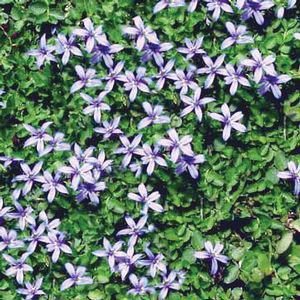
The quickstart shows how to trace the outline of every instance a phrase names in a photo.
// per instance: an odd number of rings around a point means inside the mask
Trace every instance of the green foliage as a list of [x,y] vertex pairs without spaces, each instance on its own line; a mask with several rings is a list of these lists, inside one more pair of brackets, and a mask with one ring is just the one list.
[[[277,54],[276,68],[280,74],[289,74],[294,79],[285,86],[283,100],[275,100],[269,95],[263,97],[258,94],[255,87],[239,89],[235,96],[229,96],[228,88],[220,80],[219,87],[210,91],[210,95],[218,100],[207,105],[207,111],[216,111],[223,102],[229,102],[231,108],[243,111],[245,115],[243,122],[249,130],[245,135],[235,133],[225,145],[221,139],[220,126],[205,114],[203,122],[199,124],[194,116],[178,117],[182,107],[177,93],[171,85],[155,95],[140,94],[134,103],[129,104],[127,95],[119,86],[107,97],[113,111],[104,114],[103,119],[124,114],[120,127],[129,136],[137,134],[136,124],[145,115],[140,104],[145,100],[163,105],[172,115],[172,126],[177,128],[180,134],[192,134],[195,152],[204,154],[207,160],[200,168],[201,178],[195,182],[187,175],[177,176],[169,171],[158,169],[146,184],[160,191],[165,213],[151,215],[150,220],[158,230],[143,237],[143,243],[150,242],[153,252],[162,252],[172,269],[186,269],[187,277],[182,290],[170,294],[169,299],[266,299],[296,299],[299,295],[300,253],[299,244],[299,200],[292,193],[291,185],[278,180],[276,173],[285,169],[288,161],[300,162],[299,150],[300,138],[299,65],[299,43],[293,39],[293,34],[299,30],[299,24],[293,19],[275,19],[259,32],[250,22],[249,29],[256,37],[256,45],[264,55]],[[76,77],[73,66],[80,61],[75,58],[66,66],[51,64],[37,71],[33,59],[23,54],[35,46],[44,32],[49,38],[52,27],[56,26],[58,31],[69,33],[79,25],[79,21],[88,16],[97,24],[101,24],[111,42],[125,45],[126,49],[116,56],[116,61],[124,60],[126,69],[134,70],[140,64],[139,55],[121,34],[120,26],[131,22],[132,17],[138,15],[159,34],[160,40],[173,42],[176,46],[182,45],[185,37],[192,39],[204,35],[203,47],[211,57],[221,54],[220,45],[226,36],[224,25],[229,15],[223,14],[219,22],[205,25],[205,9],[188,15],[185,8],[167,9],[154,16],[151,11],[156,1],[111,0],[69,1],[40,0],[34,1],[20,0],[16,1],[2,0],[0,12],[0,87],[6,91],[1,100],[7,104],[0,112],[0,153],[24,158],[29,163],[35,163],[38,159],[34,148],[21,149],[27,134],[21,124],[26,123],[36,127],[45,121],[53,121],[53,129],[65,133],[68,143],[78,142],[83,148],[93,145],[115,158],[115,173],[107,182],[108,189],[101,195],[99,207],[77,203],[74,195],[58,196],[53,203],[48,204],[41,189],[37,189],[21,201],[39,210],[45,209],[53,218],[59,216],[62,221],[61,229],[67,233],[73,252],[72,256],[63,255],[57,264],[52,263],[48,253],[42,249],[30,257],[30,264],[35,267],[34,276],[44,276],[43,289],[49,296],[40,299],[72,299],[76,300],[131,299],[126,293],[129,287],[118,276],[110,273],[107,261],[92,256],[92,251],[101,248],[102,237],[113,237],[120,226],[124,226],[123,216],[126,212],[138,218],[141,207],[133,203],[126,196],[141,182],[129,171],[123,172],[118,169],[122,158],[112,155],[119,142],[106,142],[93,132],[93,120],[82,113],[83,101],[78,95],[70,95],[69,90]],[[232,259],[228,267],[222,267],[218,277],[211,278],[208,264],[193,259],[193,251],[202,249],[206,240],[219,241],[225,244],[224,253]],[[68,261],[86,266],[94,281],[94,285],[71,288],[62,293],[58,288],[67,275],[62,264]],[[20,299],[13,279],[0,276],[0,300]],[[7,204],[12,204],[10,174],[1,167],[0,172],[0,194]],[[146,142],[153,143],[164,135],[168,127],[163,124],[141,130]],[[245,57],[252,46],[233,46],[226,51],[226,62],[234,63]],[[44,168],[52,171],[63,165],[68,157],[68,153],[54,153],[45,162]],[[167,58],[175,58],[181,68],[188,65],[174,49],[167,54]],[[149,62],[146,73],[155,74],[156,68]],[[6,262],[0,260],[0,273],[6,271]],[[105,68],[100,65],[95,66],[100,74],[105,74]],[[156,299],[151,296],[140,299]],[[141,245],[136,250],[143,251]]]

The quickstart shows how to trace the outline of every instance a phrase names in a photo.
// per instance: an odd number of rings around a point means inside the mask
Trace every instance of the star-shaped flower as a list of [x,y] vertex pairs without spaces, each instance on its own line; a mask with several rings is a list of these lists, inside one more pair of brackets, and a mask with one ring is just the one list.
[[138,187],[138,190],[139,194],[136,194],[131,192],[128,194],[128,198],[137,202],[144,204],[143,214],[147,214],[149,208],[157,212],[161,212],[163,211],[163,207],[159,204],[156,202],[160,197],[160,193],[156,191],[151,193],[152,194],[148,194],[146,187],[142,182]]
[[243,133],[247,130],[245,126],[238,122],[239,120],[243,118],[243,114],[239,111],[231,115],[228,105],[225,103],[221,106],[222,115],[217,113],[209,113],[210,117],[223,123],[224,127],[223,132],[223,140],[226,141],[229,139],[231,133],[231,129],[234,128],[234,129]]
[[201,259],[206,259],[211,261],[211,275],[215,275],[217,273],[218,269],[218,261],[227,264],[229,260],[227,256],[221,254],[221,250],[222,251],[224,246],[218,242],[214,247],[210,241],[207,241],[204,243],[205,251],[196,251],[194,255],[196,258]]
[[70,277],[63,282],[60,289],[62,291],[71,287],[72,286],[91,284],[93,283],[93,279],[91,277],[85,276],[84,276],[86,272],[86,268],[81,266],[75,267],[77,266],[73,266],[71,263],[67,263],[66,262],[65,267]]

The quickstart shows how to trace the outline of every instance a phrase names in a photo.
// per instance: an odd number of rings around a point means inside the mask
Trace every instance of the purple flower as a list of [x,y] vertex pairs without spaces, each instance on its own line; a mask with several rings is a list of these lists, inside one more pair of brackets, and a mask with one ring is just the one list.
[[279,84],[285,83],[292,79],[291,78],[291,77],[287,75],[277,75],[276,73],[273,75],[265,75],[262,79],[260,83],[261,85],[259,89],[258,88],[259,93],[263,95],[264,94],[269,91],[272,91],[274,97],[278,99],[281,98],[282,94],[281,90],[280,89]]
[[11,230],[7,231],[4,227],[0,227],[0,237],[2,241],[0,243],[0,251],[2,251],[6,249],[7,248],[12,249],[19,248],[24,246],[24,242],[21,240],[17,240],[17,233],[15,230]]
[[150,177],[154,171],[155,166],[156,164],[162,166],[167,167],[167,163],[166,162],[161,156],[159,153],[160,148],[159,146],[155,146],[153,150],[151,148],[148,144],[143,144],[143,146],[140,155],[142,156],[141,160],[144,165],[148,165],[147,168],[147,173]]
[[180,89],[180,94],[187,94],[188,90],[188,88],[191,88],[193,90],[197,89],[198,88],[198,84],[194,81],[194,72],[193,70],[189,70],[186,75],[183,70],[179,69],[176,69],[175,73],[169,74],[168,78],[169,78],[175,81],[175,87],[176,89]]
[[275,57],[272,55],[270,55],[265,58],[264,59],[258,49],[254,49],[251,51],[252,59],[245,59],[241,61],[241,64],[248,67],[252,68],[254,71],[254,80],[257,84],[260,81],[264,73],[264,72],[269,75],[274,75],[276,74],[273,63],[275,62]]
[[161,0],[154,6],[153,10],[153,14],[155,14],[164,9],[171,7],[178,7],[186,5],[184,0]]
[[120,251],[124,242],[120,241],[116,243],[112,246],[108,240],[104,237],[103,240],[103,246],[105,250],[97,250],[93,252],[93,255],[100,257],[107,257],[111,272],[114,272],[115,270],[115,263],[118,256],[122,255],[121,251]]
[[154,106],[154,107],[148,102],[143,102],[142,104],[145,112],[146,112],[148,116],[144,118],[139,122],[138,127],[139,130],[148,126],[151,124],[162,124],[171,122],[169,116],[161,115],[163,110],[163,106],[159,105]]
[[277,9],[277,13],[276,14],[278,19],[282,19],[284,15],[285,11],[285,9],[287,10],[295,8],[296,4],[297,4],[297,0],[288,0],[288,2],[286,6],[286,8],[285,8],[282,6]]
[[87,162],[93,165],[93,171],[94,177],[98,178],[103,176],[106,174],[111,172],[111,165],[113,161],[114,160],[105,160],[105,154],[104,150],[101,150],[97,158],[92,157],[87,159]]
[[137,223],[129,216],[125,216],[125,220],[128,226],[128,228],[118,231],[117,236],[124,235],[129,235],[130,237],[128,244],[129,248],[133,248],[137,241],[139,237],[140,237],[145,234],[147,230],[144,228],[147,221],[147,215],[142,216]]
[[149,208],[157,212],[163,212],[163,207],[159,204],[155,202],[160,198],[160,193],[156,191],[148,195],[148,191],[143,183],[142,183],[138,186],[138,190],[139,194],[131,193],[133,192],[128,193],[128,198],[141,203],[144,204],[143,214],[147,214]]
[[234,128],[234,129],[243,133],[247,130],[245,126],[238,122],[239,120],[243,118],[243,114],[239,111],[235,113],[231,116],[231,114],[228,105],[224,103],[221,108],[222,114],[213,113],[209,113],[210,117],[223,123],[224,127],[223,132],[223,140],[226,141],[229,139],[231,133],[231,129]]
[[134,254],[134,247],[130,246],[129,247],[126,253],[124,252],[119,253],[119,257],[117,258],[121,261],[120,262],[118,265],[118,271],[120,271],[122,280],[124,280],[129,272],[132,268],[134,266],[139,263],[139,259],[144,255],[140,254]]
[[120,62],[118,62],[113,68],[113,64],[111,67],[110,65],[109,73],[106,77],[102,78],[106,81],[107,81],[105,88],[106,91],[110,92],[113,88],[116,81],[120,81],[121,72],[124,66],[124,62],[122,61]]
[[179,52],[187,55],[186,58],[188,60],[198,54],[206,54],[206,52],[202,49],[203,37],[201,37],[193,41],[189,40],[191,39],[185,38],[185,41],[186,47],[181,47],[176,50]]
[[188,8],[188,12],[190,12],[190,13],[195,11],[199,1],[197,0],[191,0],[189,5]]
[[17,201],[21,194],[21,189],[20,188],[16,188],[12,193],[12,196],[13,200]]
[[60,221],[59,219],[55,219],[49,222],[47,215],[44,210],[39,213],[39,218],[45,225],[46,230],[48,230],[48,232],[55,232],[53,233],[59,232],[56,230],[58,226],[59,228],[60,223]]
[[238,86],[238,84],[249,87],[250,85],[249,81],[242,75],[243,67],[244,66],[239,66],[236,71],[233,66],[229,63],[225,65],[226,74],[224,79],[226,85],[230,85],[230,94],[233,95],[236,93]]
[[95,148],[95,147],[92,146],[87,148],[87,149],[83,151],[80,146],[76,143],[75,142],[74,147],[75,156],[80,163],[88,163],[92,157],[93,152]]
[[173,67],[175,62],[174,60],[170,60],[164,65],[166,66],[160,66],[160,68],[159,73],[154,77],[158,79],[156,84],[156,88],[157,90],[161,90],[164,86],[166,78],[167,79],[171,79],[173,75],[172,74],[174,73],[171,73]]
[[229,13],[233,13],[233,9],[232,9],[228,0],[205,0],[207,3],[207,10],[209,11],[213,11],[213,13],[212,17],[213,21],[217,21],[219,19],[221,11],[222,10]]
[[4,198],[0,197],[0,219],[5,217],[12,208],[7,206],[6,208],[4,205],[3,199]]
[[95,46],[92,52],[93,54],[91,61],[92,64],[95,64],[99,62],[103,59],[103,60],[105,64],[108,68],[112,66],[113,64],[113,55],[116,53],[120,52],[124,47],[118,44],[115,44],[111,45],[107,39],[105,34],[104,33],[101,43],[99,40],[99,44]]
[[129,99],[132,102],[136,99],[138,90],[148,93],[150,92],[148,85],[152,81],[147,77],[145,76],[146,70],[144,67],[138,67],[135,76],[133,72],[127,70],[126,72],[125,70],[125,75],[120,75],[119,80],[123,82],[124,82],[124,88],[126,91],[130,91]]
[[80,164],[79,160],[75,157],[74,156],[69,159],[69,162],[71,166],[64,166],[59,168],[59,172],[62,173],[71,175],[71,179],[72,189],[77,190],[79,184],[81,179],[89,183],[94,183],[94,180],[90,171],[94,167],[90,164],[85,163],[81,165]]
[[104,140],[108,139],[115,135],[118,135],[124,133],[118,128],[120,121],[120,117],[114,118],[111,122],[105,121],[102,122],[103,127],[97,127],[93,130],[98,133],[103,134]]
[[207,55],[203,56],[203,60],[206,66],[206,67],[198,69],[197,72],[199,74],[208,74],[208,75],[205,82],[205,88],[209,88],[212,84],[214,82],[216,74],[217,75],[225,75],[226,73],[225,69],[221,67],[224,61],[225,55],[226,54],[223,54],[216,58],[215,62],[213,62],[211,58],[208,56]]
[[136,40],[136,47],[140,52],[144,47],[146,43],[146,42],[150,42],[154,43],[159,41],[158,40],[156,34],[149,26],[145,26],[141,18],[142,17],[137,16],[133,18],[133,21],[135,25],[135,27],[129,27],[127,26],[123,27],[123,34],[127,34]]
[[118,154],[125,154],[125,155],[122,162],[122,167],[124,168],[130,164],[133,154],[138,154],[139,156],[142,152],[141,153],[141,149],[138,148],[139,143],[141,142],[142,136],[143,135],[139,134],[130,142],[126,136],[122,135],[121,134],[120,139],[123,145],[123,147],[121,147],[115,150],[115,153]]
[[39,278],[32,284],[28,282],[25,282],[25,287],[27,288],[21,288],[17,289],[17,291],[18,293],[23,295],[27,297],[24,299],[28,300],[32,299],[37,296],[43,295],[47,295],[40,289],[43,281],[43,278]]
[[110,111],[110,107],[108,104],[104,103],[104,98],[107,94],[109,92],[105,91],[102,91],[96,98],[92,98],[92,97],[86,94],[82,93],[80,93],[80,95],[89,105],[83,110],[84,114],[89,114],[87,115],[93,114],[94,119],[96,123],[100,123],[101,121],[101,111],[103,110]]
[[186,278],[186,271],[182,270],[178,270],[180,271],[176,271],[178,280],[178,282],[181,286],[183,284]]
[[143,49],[144,53],[142,57],[142,61],[145,62],[146,62],[154,58],[155,61],[158,66],[159,66],[163,65],[164,61],[163,56],[163,52],[165,52],[173,48],[173,45],[170,43],[161,43],[158,41],[155,43],[149,43],[145,45]]
[[202,114],[203,116],[202,109],[205,104],[215,101],[215,99],[210,97],[208,97],[200,98],[202,89],[201,88],[197,88],[194,93],[193,99],[185,95],[181,95],[181,100],[187,105],[180,114],[181,117],[185,116],[193,111],[195,111],[196,115],[200,123],[202,120]]
[[96,176],[93,183],[80,183],[78,189],[79,193],[77,196],[77,200],[80,202],[87,198],[89,198],[93,204],[99,204],[99,199],[98,195],[97,195],[99,191],[101,191],[105,190],[106,186],[105,182],[96,181],[99,179],[99,173],[97,178]]
[[207,259],[211,261],[211,275],[215,275],[217,273],[218,269],[218,261],[227,264],[229,259],[227,256],[220,254],[223,249],[224,246],[222,244],[218,243],[213,247],[212,243],[209,241],[204,242],[205,251],[196,251],[194,254],[195,257],[199,259]]
[[44,192],[48,192],[47,199],[50,204],[54,199],[56,195],[56,192],[59,192],[63,194],[68,194],[68,192],[65,186],[61,183],[60,179],[61,175],[60,173],[56,173],[54,179],[50,172],[46,171],[45,170],[43,176],[39,176],[37,179],[38,182],[42,183],[42,188]]
[[25,238],[25,240],[30,242],[29,247],[28,245],[27,252],[29,253],[33,253],[35,250],[39,242],[44,241],[42,240],[46,237],[42,234],[44,234],[46,228],[44,223],[42,223],[35,229],[33,226],[31,229],[31,236],[27,238]]
[[70,146],[68,143],[64,142],[64,134],[60,132],[56,132],[53,138],[52,136],[51,139],[49,142],[49,143],[39,155],[42,156],[47,154],[51,152],[52,151],[68,151],[70,150]]
[[186,155],[182,155],[179,159],[178,164],[176,168],[176,172],[177,174],[181,174],[186,171],[188,170],[192,178],[197,179],[199,175],[197,166],[195,165],[202,163],[204,163],[205,160],[204,155],[200,154],[198,155],[194,155],[190,156]]
[[90,68],[85,71],[83,67],[79,65],[75,65],[75,70],[80,80],[75,82],[71,87],[70,92],[73,93],[83,88],[84,87],[93,87],[98,86],[101,84],[101,80],[99,79],[94,79],[96,72],[94,69],[90,69]]
[[158,144],[164,147],[165,147],[171,151],[171,160],[175,163],[176,163],[178,159],[181,152],[187,155],[193,155],[193,151],[192,151],[190,143],[192,142],[192,137],[188,135],[184,136],[180,139],[175,129],[170,129],[167,133],[169,137],[169,139],[162,139],[158,141]]
[[0,161],[3,161],[4,162],[3,166],[5,167],[3,168],[6,168],[14,162],[19,162],[24,160],[20,158],[16,158],[4,156],[0,156]]
[[52,262],[55,263],[57,262],[60,255],[61,251],[68,254],[72,254],[72,252],[71,248],[67,245],[65,239],[65,235],[62,233],[50,232],[49,231],[48,236],[41,237],[41,241],[48,244],[46,246],[48,252],[52,252]]
[[58,34],[57,41],[56,52],[59,54],[63,54],[62,58],[62,62],[65,66],[67,64],[70,58],[71,54],[75,55],[76,56],[82,56],[82,52],[81,51],[75,44],[75,36],[73,35],[70,36],[68,40],[65,35],[61,34]]
[[148,259],[144,260],[140,260],[139,264],[143,266],[148,266],[150,269],[150,275],[154,278],[158,270],[164,274],[168,272],[167,271],[165,263],[163,262],[164,258],[165,257],[161,254],[154,255],[149,248],[145,248],[145,252],[147,255]]
[[25,147],[36,145],[38,153],[40,154],[41,153],[44,151],[44,142],[48,142],[51,141],[52,137],[48,134],[46,132],[47,128],[53,123],[51,122],[45,122],[41,127],[40,129],[36,129],[33,127],[29,125],[25,124],[23,125],[26,130],[31,133],[31,137],[25,141],[24,146]]
[[93,279],[91,277],[85,276],[84,275],[86,272],[86,268],[81,266],[75,267],[77,266],[73,266],[71,263],[67,263],[66,262],[65,267],[67,271],[70,276],[70,278],[69,278],[63,282],[60,288],[61,292],[62,291],[71,287],[72,286],[91,284],[93,283]]
[[291,161],[287,164],[289,171],[278,172],[277,175],[279,178],[284,179],[288,179],[292,181],[294,181],[294,193],[297,197],[300,193],[300,165],[298,166],[292,161]]
[[221,48],[222,50],[231,46],[236,43],[236,44],[240,44],[253,43],[254,41],[252,37],[250,36],[246,36],[247,27],[242,25],[240,25],[236,27],[234,25],[232,22],[226,22],[226,27],[229,33],[230,33],[230,37],[226,38],[223,42],[221,46]]
[[25,263],[26,260],[29,255],[29,253],[25,253],[23,254],[22,254],[21,258],[16,260],[11,256],[6,254],[3,254],[3,258],[9,263],[10,267],[5,271],[5,275],[8,276],[14,276],[19,284],[23,284],[24,274],[24,272],[33,272],[33,271],[32,267]]
[[138,277],[134,274],[130,274],[129,279],[131,283],[133,286],[133,288],[128,291],[128,294],[135,295],[144,295],[148,293],[154,293],[155,291],[155,289],[151,287],[148,286],[148,279],[145,277],[141,277],[139,280]]
[[56,63],[56,59],[52,53],[55,49],[57,47],[53,46],[47,45],[46,40],[46,34],[45,34],[41,37],[40,41],[40,45],[39,49],[31,50],[27,52],[27,55],[36,57],[36,64],[39,69],[45,62],[46,61],[55,61]]
[[10,218],[19,220],[19,227],[22,231],[24,230],[26,225],[29,224],[35,226],[36,224],[34,217],[32,215],[33,210],[31,207],[27,207],[24,209],[16,200],[14,204],[17,210],[16,212],[9,213],[6,215]]
[[178,282],[176,282],[177,272],[175,271],[171,271],[168,275],[166,272],[163,276],[163,280],[162,284],[158,285],[157,287],[161,289],[160,293],[159,294],[159,298],[157,299],[161,300],[166,298],[170,289],[177,290],[181,289],[180,288],[180,283]]
[[93,49],[97,42],[102,41],[103,37],[102,27],[100,26],[99,26],[95,29],[93,24],[91,20],[88,18],[84,18],[83,22],[85,29],[74,29],[73,34],[86,39],[86,49],[88,53],[91,53]]
[[142,174],[142,163],[138,161],[137,162],[130,164],[129,167],[132,172],[135,173],[135,177],[137,178],[138,177]]
[[238,1],[238,8],[243,10],[242,18],[243,20],[247,20],[252,17],[254,17],[254,18],[257,23],[257,24],[261,25],[264,23],[263,10],[267,10],[273,6],[275,6],[273,2],[268,0],[264,1],[260,0],[241,0],[243,1]]

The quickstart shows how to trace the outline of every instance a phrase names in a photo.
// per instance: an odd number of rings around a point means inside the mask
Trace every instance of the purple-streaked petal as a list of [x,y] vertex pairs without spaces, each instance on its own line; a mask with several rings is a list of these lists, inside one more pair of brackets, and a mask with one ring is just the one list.
[[227,141],[229,139],[231,132],[231,125],[227,124],[226,124],[223,130],[223,132],[222,136],[224,141]]
[[70,278],[66,280],[62,283],[62,284],[60,288],[61,291],[65,291],[64,290],[69,288],[74,285],[75,282]]

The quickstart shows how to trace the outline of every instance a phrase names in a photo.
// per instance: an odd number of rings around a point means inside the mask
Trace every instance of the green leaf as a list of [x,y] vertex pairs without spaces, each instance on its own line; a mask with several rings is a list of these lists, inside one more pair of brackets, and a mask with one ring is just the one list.
[[181,118],[177,116],[173,116],[171,119],[171,126],[176,128],[181,126],[182,124],[182,120]]
[[271,286],[272,287],[266,289],[266,293],[269,295],[274,296],[281,296],[283,295],[283,291],[282,287],[278,286],[274,286],[275,285]]
[[258,161],[262,160],[262,157],[258,149],[252,149],[248,152],[248,156],[251,160]]
[[184,250],[182,257],[183,260],[189,264],[195,263],[196,259],[194,255],[195,252],[194,249],[190,248],[188,248]]
[[229,284],[233,282],[238,278],[239,274],[240,271],[238,266],[234,265],[228,268],[228,274],[225,276],[224,281],[227,284]]
[[271,264],[269,258],[266,254],[260,253],[257,258],[258,266],[261,271],[266,275],[270,275],[272,273],[272,269]]
[[29,8],[30,10],[33,14],[38,16],[45,13],[47,11],[48,7],[48,3],[44,1],[36,1],[31,4]]
[[271,49],[275,47],[277,43],[278,37],[278,35],[270,35],[265,39],[264,44],[265,45],[267,49]]
[[63,12],[58,9],[51,9],[49,14],[50,16],[51,17],[52,17],[57,20],[64,20],[64,16],[65,17]]
[[293,233],[291,232],[285,232],[282,237],[278,242],[277,244],[276,251],[278,254],[282,254],[283,253],[288,249],[291,244],[293,240]]
[[102,272],[102,273],[97,275],[97,279],[100,283],[105,284],[103,283],[108,283],[110,278],[109,274],[106,274]]
[[165,231],[165,236],[168,240],[175,241],[179,239],[178,235],[177,230],[170,228]]
[[104,299],[104,297],[103,292],[102,292],[99,290],[93,290],[95,291],[90,291],[88,294],[88,298],[91,300],[99,300]]
[[0,12],[0,24],[6,24],[8,21],[9,17],[6,13]]
[[299,219],[292,221],[290,225],[291,227],[292,228],[299,232],[300,232],[300,219]]
[[291,248],[291,252],[289,256],[288,257],[289,265],[295,268],[296,268],[297,264],[299,267],[300,263],[300,245],[294,245],[292,244]]
[[273,184],[275,184],[279,182],[279,179],[277,175],[277,170],[274,168],[272,168],[268,170],[266,174],[266,180],[270,181]]
[[300,96],[300,92],[296,92],[286,101],[284,103],[284,113],[294,122],[299,122],[300,120],[300,101],[299,103]]
[[283,152],[277,152],[275,155],[274,164],[275,162],[275,167],[279,170],[283,170],[286,166],[287,161],[286,160],[285,156]]
[[195,231],[194,233],[193,231],[192,238],[192,245],[195,250],[201,249],[202,248],[204,244],[204,240],[202,235],[199,231]]
[[234,260],[238,261],[242,260],[246,251],[246,249],[242,248],[234,248],[231,253],[231,256]]
[[243,293],[243,289],[241,288],[235,288],[232,290],[232,294],[233,300],[237,300],[241,299],[241,297]]
[[251,280],[258,283],[262,281],[264,277],[264,276],[263,272],[257,267],[255,268],[253,268],[251,274]]

